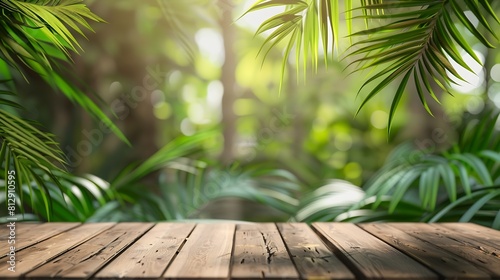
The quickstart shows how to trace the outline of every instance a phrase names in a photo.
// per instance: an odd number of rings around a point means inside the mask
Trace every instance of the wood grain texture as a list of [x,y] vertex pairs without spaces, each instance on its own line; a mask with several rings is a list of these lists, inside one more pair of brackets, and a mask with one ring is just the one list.
[[77,279],[86,279],[92,275],[114,257],[153,226],[153,223],[119,223],[97,235],[78,246],[66,252],[62,255],[47,263],[27,274],[27,278],[47,279],[54,278]]
[[441,223],[439,224],[433,224],[437,227],[441,229],[446,229],[454,234],[459,234],[463,238],[484,244],[484,245],[492,247],[496,250],[500,250],[500,231],[489,228],[479,225],[471,223]]
[[[15,227],[14,232],[16,239],[18,239],[17,237],[25,236],[25,235],[31,231],[32,231],[38,226],[42,225],[42,223],[15,223]],[[9,223],[5,223],[7,224],[1,224],[0,229],[0,240],[1,244],[8,244],[9,236],[10,234]],[[5,256],[5,254],[9,252],[9,246],[5,245],[7,246],[1,246],[0,249],[0,258]],[[20,248],[16,248],[16,252],[20,250]],[[16,240],[17,244],[18,243],[22,241]]]
[[259,224],[252,224],[238,225],[236,230],[233,256],[232,259],[232,265],[231,278],[246,279],[276,278],[293,279],[298,279],[299,275],[291,260],[275,224],[269,223],[263,223]]
[[417,260],[438,273],[446,279],[490,279],[489,275],[468,261],[446,251],[439,247],[410,235],[392,226],[388,223],[372,223],[368,224],[362,224],[358,226],[376,236],[401,251]]
[[492,252],[481,247],[467,239],[462,238],[459,234],[448,234],[438,227],[432,224],[398,223],[393,226],[422,240],[429,242],[468,261],[481,268],[495,279],[500,278],[500,251]]
[[[14,246],[16,247],[16,251],[19,251],[25,248],[42,241],[47,239],[60,233],[66,231],[81,224],[79,223],[45,223],[41,224],[29,223],[16,223],[16,238]],[[0,249],[0,255],[3,256],[8,253],[9,248],[6,246],[2,246]],[[7,237],[7,234],[2,231],[0,240],[3,244],[3,238]],[[7,229],[6,225],[4,229]]]
[[341,223],[314,223],[313,226],[324,238],[332,248],[336,251],[337,255],[343,259],[349,267],[358,277],[366,279],[438,279],[437,275],[419,263],[377,238],[353,224]]
[[326,246],[308,225],[303,223],[279,223],[277,225],[289,253],[302,279],[356,279],[352,273]]
[[198,224],[189,237],[177,256],[168,268],[163,276],[169,279],[194,279],[198,278],[215,279],[227,279],[229,274],[232,245],[235,228],[235,224]]
[[[249,223],[245,224],[145,223],[92,223],[88,224],[68,223],[54,223],[34,224],[21,222],[16,224],[16,263],[15,272],[8,271],[8,256],[0,257],[0,279],[94,279],[98,280],[127,279],[328,279],[500,279],[500,231],[473,224],[449,223],[428,224],[422,223],[377,223],[370,224],[316,223],[311,227],[304,223]],[[0,226],[0,250],[9,250],[7,224]]]
[[16,254],[16,267],[15,272],[6,273],[8,264],[4,261],[0,261],[0,279],[16,279],[65,252],[70,249],[78,245],[99,233],[114,225],[113,223],[101,223],[99,224],[84,224],[68,231],[59,234],[39,243],[29,247]]
[[144,235],[109,264],[99,271],[95,277],[97,279],[119,279],[126,278],[155,279],[161,277],[169,264],[195,226],[194,224],[174,223],[159,223]]

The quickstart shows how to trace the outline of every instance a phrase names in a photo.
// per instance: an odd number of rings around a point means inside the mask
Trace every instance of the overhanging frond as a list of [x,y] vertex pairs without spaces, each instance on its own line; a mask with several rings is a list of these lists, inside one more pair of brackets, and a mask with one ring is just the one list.
[[[4,110],[0,109],[0,167],[2,167],[5,173],[1,176],[6,179],[8,172],[14,171],[16,175],[16,185],[18,190],[25,184],[29,185],[30,192],[32,192],[32,183],[38,186],[38,190],[45,202],[45,211],[50,221],[50,215],[52,206],[49,193],[46,188],[45,181],[51,180],[58,185],[58,180],[52,172],[60,170],[58,164],[63,164],[64,162],[62,151],[58,147],[52,135],[42,132],[26,121]],[[41,179],[45,176],[50,179]]]
[[[358,64],[357,70],[362,70],[377,67],[383,68],[364,83],[360,90],[369,84],[376,83],[375,87],[369,92],[361,104],[360,109],[372,98],[397,79],[403,77],[393,100],[389,120],[388,129],[390,133],[391,124],[398,103],[411,78],[415,84],[417,93],[423,105],[428,112],[432,114],[427,102],[427,94],[439,103],[432,85],[440,86],[444,91],[448,91],[448,86],[456,79],[463,80],[458,70],[452,65],[453,61],[468,71],[472,71],[463,58],[459,50],[461,48],[478,62],[482,63],[474,52],[469,41],[464,38],[455,25],[461,23],[473,36],[487,47],[492,48],[496,46],[485,34],[489,33],[492,37],[496,39],[494,28],[490,26],[490,19],[494,19],[498,29],[499,22],[494,12],[487,1],[473,1],[441,0],[428,1],[412,0],[395,0],[365,5],[359,8],[370,12],[361,17],[369,20],[382,19],[391,21],[381,26],[354,33],[353,36],[361,36],[365,38],[355,43],[350,56],[362,55],[353,62]],[[467,10],[471,11],[486,32],[480,32],[465,14]]]
[[102,120],[120,139],[129,144],[125,136],[90,98],[83,92],[68,84],[53,68],[61,60],[70,61],[70,52],[78,52],[80,48],[76,39],[72,32],[78,33],[84,36],[83,30],[93,30],[87,21],[103,21],[99,17],[91,12],[81,0],[48,0],[38,1],[4,0],[0,5],[0,59],[23,74],[20,65],[23,64],[34,71],[53,87],[58,89],[72,101],[78,104],[98,120]]
[[[267,37],[258,53],[264,53],[264,58],[273,47],[280,43],[284,43],[285,47],[285,51],[282,66],[282,77],[284,77],[285,66],[293,49],[298,72],[301,64],[305,73],[308,65],[307,60],[311,59],[313,69],[317,69],[321,48],[323,49],[325,62],[327,61],[327,53],[333,53],[337,50],[339,19],[340,13],[338,0],[258,0],[246,13],[272,7],[284,7],[282,12],[268,19],[262,23],[256,33],[271,32]],[[346,7],[351,7],[351,0],[345,0]]]
[[[397,107],[409,84],[415,84],[417,94],[426,110],[431,114],[428,97],[439,103],[436,90],[437,86],[447,93],[450,84],[462,79],[460,71],[454,68],[454,62],[467,70],[472,71],[462,56],[463,51],[481,64],[470,43],[456,26],[461,25],[486,47],[492,48],[498,45],[497,31],[500,24],[500,20],[488,0],[425,0],[359,0],[360,6],[353,7],[353,0],[344,0],[347,31],[351,40],[357,37],[362,39],[351,46],[348,56],[354,58],[355,71],[379,68],[361,87],[360,91],[369,85],[374,85],[362,102],[360,109],[371,99],[392,83],[400,81],[391,105],[388,129],[388,133]],[[256,33],[270,32],[261,48],[265,53],[282,41],[284,50],[282,73],[283,80],[285,65],[291,52],[295,51],[296,65],[306,67],[308,59],[316,68],[319,58],[318,49],[323,47],[325,54],[329,45],[333,47],[338,43],[339,15],[339,0],[258,0],[247,12],[274,7],[283,7],[283,11],[268,19],[262,23]],[[352,21],[360,19],[365,22],[366,30],[352,33]],[[473,25],[470,15],[477,19],[479,26]],[[374,22],[384,22],[381,26],[373,27]]]

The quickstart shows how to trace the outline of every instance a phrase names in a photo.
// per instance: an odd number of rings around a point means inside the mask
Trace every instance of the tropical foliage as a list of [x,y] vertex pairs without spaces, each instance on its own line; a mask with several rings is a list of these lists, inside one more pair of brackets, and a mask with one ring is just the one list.
[[[54,221],[142,221],[175,220],[196,218],[202,208],[211,202],[223,198],[239,198],[266,205],[289,215],[293,214],[298,203],[293,197],[300,187],[295,177],[287,171],[270,168],[238,167],[226,168],[210,166],[205,161],[189,159],[185,156],[194,157],[198,146],[208,137],[213,137],[213,132],[205,132],[192,137],[182,137],[172,141],[145,162],[127,167],[110,182],[93,175],[77,176],[58,171],[53,172],[58,179],[56,184],[47,177],[42,177],[44,189],[24,184],[22,188],[22,204],[28,214],[34,213],[39,216],[25,215],[24,219],[40,219]],[[157,191],[149,191],[141,179],[154,173],[159,177],[157,183],[159,187]],[[4,204],[6,198],[2,197],[0,204]],[[19,214],[19,219],[24,218]]]
[[[472,34],[474,38],[488,48],[494,48],[498,42],[496,31],[500,25],[500,21],[491,5],[493,1],[465,1],[447,0],[425,1],[416,0],[386,1],[359,1],[345,0],[345,7],[348,35],[353,39],[361,38],[349,47],[347,56],[355,67],[353,71],[370,70],[370,77],[360,86],[360,91],[369,85],[374,84],[361,103],[359,110],[373,97],[398,78],[402,78],[394,95],[389,115],[389,132],[398,105],[411,79],[415,85],[417,94],[426,110],[432,114],[427,101],[427,93],[435,102],[440,102],[435,92],[437,85],[443,92],[448,92],[449,85],[462,78],[454,64],[472,72],[472,70],[464,60],[461,49],[479,63],[483,63],[472,49],[473,41],[464,39],[462,28],[456,26],[460,24]],[[292,50],[295,52],[296,64],[306,66],[309,58],[312,62],[313,68],[317,68],[320,47],[327,54],[329,44],[334,48],[338,44],[340,28],[339,19],[340,9],[338,0],[292,0],[288,1],[274,0],[258,0],[249,12],[276,6],[284,6],[284,11],[263,22],[257,32],[272,31],[261,48],[268,49],[283,41],[286,45],[283,66],[284,68]],[[366,30],[352,32],[352,22],[357,19],[363,19],[366,23]],[[478,28],[474,24],[472,18],[478,21]]]
[[[449,127],[451,145],[427,151],[418,146],[407,144],[394,149],[404,120],[393,117],[399,104],[411,105],[404,93],[412,92],[430,115],[440,110],[437,103],[446,101],[454,83],[460,83],[462,72],[473,70],[467,57],[483,64],[489,62],[477,53],[477,45],[492,49],[498,44],[495,32],[499,24],[494,1],[418,0],[349,1],[325,0],[259,0],[244,15],[272,7],[283,8],[281,12],[264,21],[253,38],[248,30],[238,29],[238,39],[222,38],[239,47],[232,55],[239,60],[233,72],[238,91],[234,104],[222,104],[238,118],[238,138],[245,138],[244,130],[251,130],[255,139],[238,142],[235,165],[221,166],[215,154],[221,153],[221,127],[228,124],[220,120],[222,98],[223,62],[204,57],[196,48],[203,48],[199,41],[227,31],[221,24],[221,13],[235,8],[230,1],[203,0],[175,1],[158,0],[155,7],[138,7],[137,1],[94,2],[96,8],[119,6],[121,23],[129,27],[135,16],[140,17],[138,28],[128,35],[121,29],[97,37],[99,48],[80,42],[87,50],[92,71],[107,67],[123,76],[130,84],[120,83],[115,74],[92,85],[96,91],[108,82],[118,91],[122,87],[153,80],[134,68],[145,61],[134,61],[127,40],[134,38],[147,54],[161,48],[160,62],[170,67],[145,97],[158,120],[151,120],[162,132],[148,137],[170,140],[143,160],[128,165],[121,159],[130,151],[101,135],[103,146],[112,147],[112,153],[85,158],[100,176],[71,174],[65,170],[65,157],[56,140],[43,126],[23,118],[29,110],[38,107],[21,100],[17,87],[23,83],[42,80],[110,128],[123,143],[130,144],[119,128],[128,129],[141,104],[129,104],[117,98],[129,118],[116,126],[99,106],[115,97],[112,92],[89,94],[66,70],[77,58],[81,48],[75,35],[93,37],[90,22],[103,22],[79,0],[40,1],[6,0],[1,3],[0,47],[0,164],[5,172],[0,173],[0,190],[7,192],[8,171],[15,170],[20,218],[56,221],[147,221],[204,218],[207,207],[217,205],[221,198],[241,198],[280,212],[280,220],[311,221],[473,221],[499,229],[500,138],[495,108],[476,116],[461,117],[463,127]],[[364,95],[357,118],[352,120],[351,106],[355,95]],[[491,89],[488,76],[476,96],[484,97]],[[376,104],[375,96],[392,90],[396,95]],[[352,69],[350,78],[343,78],[338,74],[345,65]],[[394,150],[380,170],[375,171],[388,150]],[[498,95],[492,94],[479,103],[489,104]],[[361,71],[371,75],[362,83],[358,83]],[[132,65],[108,63],[122,61],[125,54]],[[258,52],[266,57],[264,63],[254,61]],[[96,56],[94,52],[111,53],[119,57]],[[295,81],[301,70],[307,83]],[[140,41],[145,32],[151,38],[163,40]],[[325,185],[325,179],[341,177],[352,181],[331,180]],[[116,51],[116,44],[124,43],[124,51]],[[472,112],[466,98],[461,106]],[[343,61],[328,55],[342,53]],[[123,41],[112,42],[110,34]],[[244,143],[250,152],[240,150]],[[388,140],[385,128],[392,132]],[[285,93],[278,96],[278,87]],[[413,112],[401,112],[413,117]],[[7,203],[3,196],[0,205]]]
[[403,145],[394,151],[383,168],[362,189],[347,183],[339,183],[323,186],[308,196],[295,218],[304,221],[324,220],[351,221],[360,222],[381,220],[394,221],[422,221],[426,222],[453,221],[467,222],[472,221],[496,228],[500,228],[500,164],[500,133],[495,127],[499,114],[486,111],[482,117],[470,117],[459,131],[461,136],[457,144],[444,151],[431,153],[409,144]]
[[60,169],[65,161],[63,155],[52,135],[41,131],[35,123],[18,117],[16,110],[24,109],[16,99],[15,82],[20,75],[27,83],[28,79],[27,71],[32,71],[54,88],[58,90],[104,123],[123,140],[127,141],[125,137],[113,123],[86,94],[69,83],[59,74],[64,67],[62,63],[71,61],[70,52],[78,53],[80,47],[72,32],[83,34],[82,29],[92,30],[87,21],[103,21],[78,0],[58,1],[27,1],[7,0],[0,3],[0,8],[2,15],[0,19],[0,67],[1,71],[0,112],[0,165],[5,171],[4,178],[8,178],[6,173],[12,170],[18,174],[16,182],[18,187],[27,186],[31,194],[34,190],[31,185],[37,186],[37,191],[42,193],[43,200],[47,211],[50,204],[49,190],[46,182],[50,181],[61,187],[58,174],[65,173]]

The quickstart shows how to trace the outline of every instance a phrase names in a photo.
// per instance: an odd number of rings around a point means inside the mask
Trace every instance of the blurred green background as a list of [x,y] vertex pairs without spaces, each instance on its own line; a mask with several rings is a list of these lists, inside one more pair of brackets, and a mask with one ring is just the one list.
[[[390,157],[410,146],[421,154],[446,154],[459,144],[469,121],[483,123],[492,118],[489,127],[495,144],[500,126],[492,113],[500,107],[500,51],[482,46],[464,27],[459,26],[484,64],[480,65],[464,53],[464,57],[475,73],[462,72],[468,83],[459,82],[450,89],[452,95],[438,92],[442,105],[429,102],[434,116],[427,114],[414,91],[404,95],[393,122],[391,134],[387,133],[388,113],[398,84],[393,84],[375,97],[356,115],[364,92],[358,96],[359,87],[372,73],[368,71],[353,72],[348,66],[353,60],[345,55],[350,45],[345,25],[341,26],[338,54],[342,61],[329,55],[315,69],[310,65],[304,72],[292,59],[287,62],[280,89],[284,45],[279,44],[264,57],[260,49],[269,34],[254,35],[259,25],[273,14],[273,9],[243,15],[254,2],[241,0],[213,1],[209,0],[165,1],[147,0],[95,1],[87,0],[88,8],[107,22],[90,22],[95,32],[85,32],[86,39],[77,37],[83,51],[80,55],[72,55],[75,64],[62,69],[61,73],[98,103],[102,101],[108,115],[115,114],[114,122],[131,142],[130,147],[80,107],[73,104],[61,94],[56,94],[36,75],[18,86],[19,100],[28,109],[20,115],[40,122],[44,128],[54,134],[68,160],[68,169],[72,175],[84,177],[103,188],[100,179],[111,183],[150,158],[169,143],[199,136],[194,147],[174,153],[178,146],[171,146],[175,160],[144,174],[131,188],[103,195],[103,201],[88,199],[92,209],[85,214],[63,215],[58,219],[91,220],[218,218],[257,220],[331,220],[350,209],[361,209],[363,205],[350,208],[365,197],[350,187],[370,186],[387,167]],[[405,201],[412,205],[401,220],[428,220],[456,199],[446,197],[447,183],[444,175],[436,180],[442,188],[437,198],[438,208],[419,207],[422,196],[408,191]],[[476,178],[482,168],[467,167],[472,184],[481,188],[499,185],[498,162],[494,155],[485,166],[491,181],[490,185]],[[226,194],[197,198],[199,183],[209,187],[215,177],[217,187],[228,185]],[[498,196],[493,196],[484,223],[499,223]],[[317,197],[341,192],[344,183],[345,199],[333,196],[322,202]],[[273,186],[252,194],[261,179]],[[364,21],[354,21],[353,30],[364,29]],[[37,201],[25,210],[35,213]],[[38,210],[38,218],[47,219],[44,210]],[[139,215],[123,214],[134,207]],[[380,219],[391,219],[386,208]],[[166,210],[165,207],[187,208],[181,211]],[[460,185],[460,172],[456,170],[456,185]],[[483,148],[498,153],[494,145]],[[418,189],[418,180],[407,183]],[[181,214],[150,214],[155,211]],[[449,221],[463,216],[450,214]],[[152,204],[157,203],[156,210],[147,210]],[[360,217],[368,213],[356,212],[353,216]],[[341,186],[328,192],[328,186]],[[247,190],[241,194],[231,188]],[[162,180],[168,187],[162,189]],[[172,187],[172,181],[181,182]]]
[[[282,52],[280,48],[273,49],[266,59],[257,54],[265,36],[254,36],[255,29],[265,18],[266,14],[240,17],[253,1],[234,1],[223,8],[232,10],[230,19],[222,19],[220,4],[215,1],[193,1],[192,5],[182,4],[182,27],[185,38],[180,39],[177,30],[169,28],[168,13],[163,11],[161,1],[86,1],[90,9],[108,22],[91,24],[96,33],[87,33],[88,40],[79,40],[84,51],[81,56],[75,55],[74,79],[102,98],[119,118],[115,121],[133,144],[129,148],[112,134],[102,130],[83,110],[73,106],[61,95],[43,96],[43,90],[37,95],[26,89],[26,103],[33,104],[29,117],[36,118],[57,135],[64,153],[75,156],[74,172],[78,174],[92,173],[107,178],[118,171],[128,162],[146,159],[172,139],[181,135],[191,135],[206,129],[216,129],[217,135],[212,139],[207,139],[202,147],[208,157],[223,163],[262,161],[296,170],[313,184],[318,184],[328,178],[346,179],[360,185],[382,165],[389,151],[404,140],[420,143],[433,138],[432,131],[440,127],[446,135],[442,145],[452,142],[456,137],[451,129],[464,112],[478,114],[488,104],[500,99],[494,94],[484,95],[485,87],[495,88],[494,72],[487,78],[480,67],[477,78],[454,97],[443,96],[443,107],[434,106],[435,119],[426,113],[415,95],[409,95],[399,110],[393,132],[389,138],[386,132],[388,110],[392,99],[391,95],[377,97],[355,117],[360,101],[356,96],[360,84],[370,74],[343,71],[349,61],[330,62],[328,66],[320,65],[317,73],[308,73],[305,79],[295,77],[295,65],[287,65],[284,87],[279,91]],[[495,65],[497,50],[485,50],[478,45],[477,50],[491,68]],[[92,144],[89,152],[85,144],[77,145],[82,141],[88,141]],[[346,50],[348,42],[342,42],[341,50]]]

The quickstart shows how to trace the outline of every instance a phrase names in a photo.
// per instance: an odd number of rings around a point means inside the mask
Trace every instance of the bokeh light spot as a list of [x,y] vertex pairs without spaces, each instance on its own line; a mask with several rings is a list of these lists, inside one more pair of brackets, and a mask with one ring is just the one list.
[[388,119],[388,115],[386,112],[379,110],[377,110],[372,113],[370,118],[370,122],[372,125],[374,127],[378,129],[385,129],[387,126]]
[[184,135],[189,136],[193,135],[196,131],[191,121],[187,118],[186,118],[181,121],[180,128],[181,131]]
[[334,145],[338,150],[343,151],[347,151],[350,149],[351,149],[353,142],[352,137],[348,134],[343,133],[335,135]]
[[491,78],[496,82],[500,82],[500,63],[497,63],[491,68],[490,73]]
[[172,109],[169,103],[163,102],[159,103],[158,103],[155,105],[153,113],[154,113],[155,117],[161,120],[163,120],[167,119],[171,116],[172,112]]
[[236,100],[233,106],[233,110],[235,114],[240,116],[249,115],[253,114],[255,111],[255,101],[252,99],[245,98],[241,98]]
[[362,172],[362,168],[359,163],[355,162],[349,162],[344,168],[344,172],[347,179],[356,179],[360,177]]
[[164,103],[165,99],[165,95],[163,91],[159,90],[154,90],[151,94],[151,103],[155,108],[163,103]]

